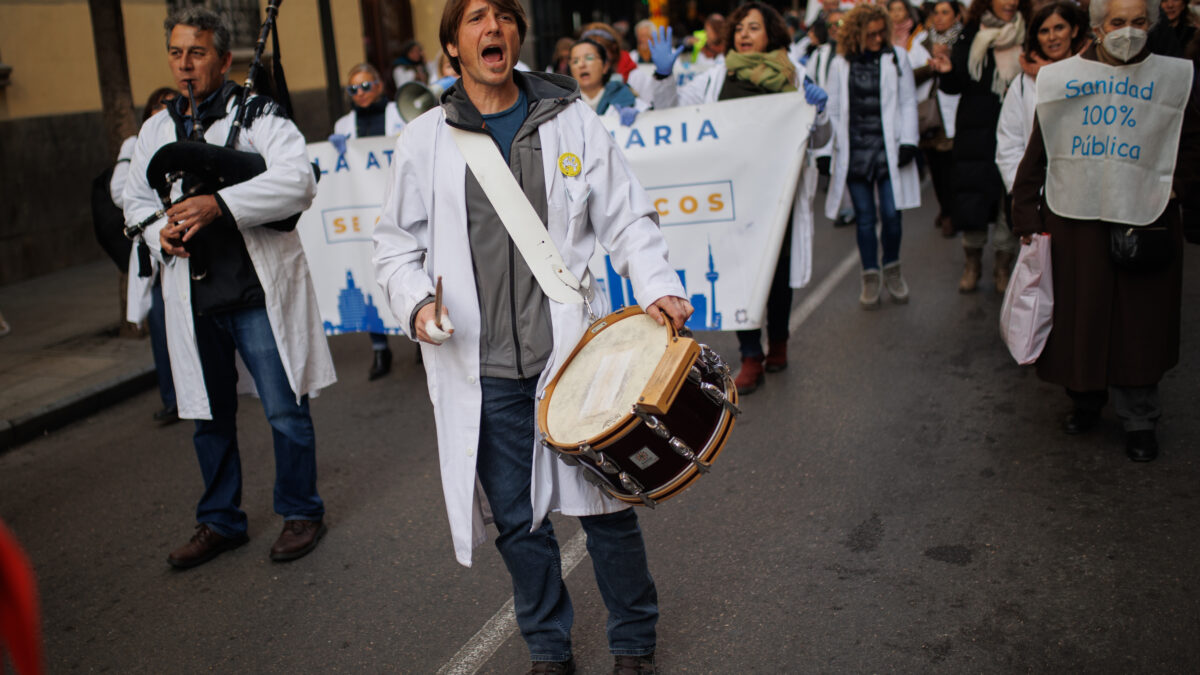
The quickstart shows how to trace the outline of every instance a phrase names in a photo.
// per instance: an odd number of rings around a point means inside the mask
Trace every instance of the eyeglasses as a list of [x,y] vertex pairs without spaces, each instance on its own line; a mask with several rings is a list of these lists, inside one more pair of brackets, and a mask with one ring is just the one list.
[[570,60],[570,65],[582,65],[585,63],[592,63],[600,58],[594,54],[586,54],[580,57],[572,57]]
[[364,92],[370,92],[375,86],[379,84],[377,81],[369,81],[354,85],[346,86],[347,93],[352,97],[356,95],[360,89]]

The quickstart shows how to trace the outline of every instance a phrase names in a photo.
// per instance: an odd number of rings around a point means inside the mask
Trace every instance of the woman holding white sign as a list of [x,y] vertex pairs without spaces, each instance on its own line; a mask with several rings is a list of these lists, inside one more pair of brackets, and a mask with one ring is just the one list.
[[1051,235],[1054,303],[1053,327],[1037,365],[1039,378],[1065,387],[1075,406],[1063,423],[1066,434],[1082,434],[1096,425],[1111,388],[1114,406],[1126,432],[1126,453],[1134,461],[1151,461],[1157,456],[1156,422],[1161,415],[1157,383],[1178,361],[1181,314],[1182,240],[1180,197],[1200,190],[1200,103],[1192,86],[1192,65],[1184,60],[1150,54],[1146,36],[1157,15],[1157,0],[1092,0],[1089,16],[1098,41],[1078,56],[1045,67],[1038,73],[1036,118],[1027,151],[1017,171],[1013,192],[1013,233],[1023,237],[1044,231]]
[[[761,2],[749,2],[738,7],[726,20],[726,43],[729,47],[724,66],[711,68],[677,91],[678,105],[697,105],[752,96],[798,91],[801,83],[795,64],[788,56],[790,40],[784,20],[776,10]],[[787,346],[793,287],[802,287],[808,279],[796,279],[792,272],[792,262],[806,253],[801,247],[811,247],[812,200],[816,184],[816,168],[806,164],[802,171],[799,190],[774,269],[767,300],[765,324],[768,336],[768,351],[764,353],[761,329],[737,331],[742,364],[735,381],[740,394],[753,393],[764,381],[766,372],[778,372],[787,368]],[[818,114],[809,138],[810,147],[820,147],[828,141],[829,125],[827,116],[823,114],[827,95],[820,87],[805,78],[802,85],[806,101],[817,108]],[[660,34],[651,39],[652,55],[672,48]],[[675,103],[674,78],[667,78],[671,86],[671,102]],[[804,233],[793,237],[793,229]]]
[[[896,303],[907,303],[910,291],[902,275],[899,254],[901,239],[901,210],[920,206],[920,183],[915,160],[919,138],[913,73],[905,50],[890,45],[890,19],[887,10],[875,5],[860,5],[846,14],[840,31],[839,54],[831,66],[829,110],[835,136],[832,174],[826,201],[826,216],[835,217],[844,192],[848,190],[854,206],[862,270],[861,307],[872,310],[880,305],[882,286]],[[877,213],[882,226],[882,237],[876,234]]]
[[[384,85],[381,74],[372,64],[364,62],[351,68],[346,89],[353,106],[352,110],[335,122],[333,134],[327,138],[342,155],[346,153],[346,141],[354,138],[400,134],[405,125],[396,103],[384,97]],[[373,357],[368,376],[370,382],[389,374],[393,357],[386,334],[370,332],[369,336],[372,346]],[[421,47],[417,43],[413,53]]]

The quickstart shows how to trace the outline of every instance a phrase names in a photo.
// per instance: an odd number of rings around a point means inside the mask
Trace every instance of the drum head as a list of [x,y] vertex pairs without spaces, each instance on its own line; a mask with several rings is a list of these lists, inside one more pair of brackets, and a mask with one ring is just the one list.
[[595,438],[614,426],[631,411],[666,351],[670,337],[669,327],[659,324],[646,314],[637,314],[610,324],[583,346],[570,362],[565,365],[546,408],[546,427],[550,438],[560,443],[572,444]]

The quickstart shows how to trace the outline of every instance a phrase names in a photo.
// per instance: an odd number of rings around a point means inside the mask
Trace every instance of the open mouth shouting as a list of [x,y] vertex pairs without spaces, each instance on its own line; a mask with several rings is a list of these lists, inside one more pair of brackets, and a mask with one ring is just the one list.
[[502,68],[505,66],[506,58],[505,51],[502,45],[490,45],[484,47],[481,53],[481,62],[487,67],[494,69]]

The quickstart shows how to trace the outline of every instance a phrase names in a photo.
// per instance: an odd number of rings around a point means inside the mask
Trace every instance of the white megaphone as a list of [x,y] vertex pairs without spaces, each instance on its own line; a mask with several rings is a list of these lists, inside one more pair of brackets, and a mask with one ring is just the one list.
[[399,114],[407,124],[438,104],[437,96],[427,87],[420,83],[413,81],[409,81],[398,88],[395,99]]

